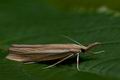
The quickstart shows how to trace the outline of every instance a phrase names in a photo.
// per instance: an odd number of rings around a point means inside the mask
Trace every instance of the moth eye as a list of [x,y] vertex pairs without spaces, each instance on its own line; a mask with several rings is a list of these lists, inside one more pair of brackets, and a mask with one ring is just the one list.
[[81,52],[85,53],[85,49],[81,49]]

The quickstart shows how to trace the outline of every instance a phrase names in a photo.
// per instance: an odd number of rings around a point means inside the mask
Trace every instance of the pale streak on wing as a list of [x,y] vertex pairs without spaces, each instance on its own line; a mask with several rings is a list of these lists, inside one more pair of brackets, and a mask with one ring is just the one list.
[[8,49],[11,51],[20,52],[25,54],[26,52],[26,54],[29,53],[30,54],[34,53],[38,53],[41,54],[39,53],[44,54],[53,54],[62,53],[66,53],[71,51],[74,52],[78,52],[79,51],[81,47],[79,45],[73,44],[53,44],[39,45],[23,45],[13,44],[15,45],[11,45],[13,46]]
[[17,52],[24,54],[22,53],[27,54],[29,54],[27,53],[32,54],[36,53],[41,54],[55,54],[59,53],[57,54],[62,53],[66,53],[71,51],[68,49],[50,49],[44,50],[37,48],[11,48],[8,50],[12,51]]
[[42,54],[44,53],[40,54],[35,53],[37,54],[29,54],[31,55],[27,54],[17,54],[20,52],[11,52],[11,54],[10,54],[5,58],[12,60],[23,62],[33,62],[46,61],[52,60],[61,59],[65,57],[71,55],[69,54],[74,54],[70,52],[69,52],[65,53],[67,52],[63,53],[57,54],[59,53],[55,54]]
[[70,48],[80,48],[80,46],[76,44],[43,44],[45,45],[41,44],[34,45],[20,44],[13,44],[12,47],[21,48],[47,48],[45,49],[50,48],[63,48],[61,49]]

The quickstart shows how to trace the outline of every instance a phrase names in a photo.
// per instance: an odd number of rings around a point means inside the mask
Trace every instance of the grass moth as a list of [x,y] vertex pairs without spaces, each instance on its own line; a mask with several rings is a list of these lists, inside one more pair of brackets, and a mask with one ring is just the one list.
[[43,44],[38,45],[34,45],[18,44],[13,44],[9,49],[9,53],[6,58],[10,60],[12,60],[22,62],[38,62],[43,61],[54,60],[58,59],[61,60],[56,63],[45,68],[47,68],[51,67],[71,57],[76,56],[77,56],[77,68],[79,71],[79,66],[78,68],[79,62],[79,55],[81,52],[85,52],[99,44],[100,44],[99,42],[95,42],[95,43],[88,45],[87,47],[82,45],[74,44],[47,44],[41,45]]
[[44,44],[31,45],[27,44],[29,45],[25,44],[12,44],[10,48],[9,49],[9,53],[6,57],[7,59],[16,61],[30,63],[44,61],[54,60],[59,59],[59,61],[55,63],[54,64],[44,68],[49,68],[56,65],[65,60],[72,57],[77,56],[77,68],[79,71],[79,55],[82,51],[83,53],[89,50],[97,45],[102,44],[98,42],[96,42],[91,44],[87,46],[82,45],[76,41],[68,37],[67,38],[75,42],[76,43],[78,44],[46,44],[42,45]]

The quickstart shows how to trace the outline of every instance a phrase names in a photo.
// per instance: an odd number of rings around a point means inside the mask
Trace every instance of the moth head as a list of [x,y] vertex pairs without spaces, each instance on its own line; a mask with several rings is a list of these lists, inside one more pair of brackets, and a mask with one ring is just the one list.
[[81,52],[85,53],[86,52],[100,44],[102,43],[99,42],[95,42],[91,44],[90,44],[85,48],[81,48]]

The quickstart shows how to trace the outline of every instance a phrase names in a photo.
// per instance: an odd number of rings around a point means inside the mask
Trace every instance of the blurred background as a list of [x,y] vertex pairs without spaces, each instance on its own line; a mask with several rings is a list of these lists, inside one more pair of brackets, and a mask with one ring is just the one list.
[[[120,37],[120,1],[118,0],[0,0],[0,80],[68,80],[66,79],[73,80],[80,80],[78,79],[85,80],[91,79],[94,80],[120,80],[120,49],[119,51],[120,43],[119,45]],[[75,43],[65,38],[61,35],[65,35],[79,42],[84,45],[87,45],[93,42],[99,41],[100,42],[114,42],[114,44],[108,44],[99,46],[92,50],[92,51],[96,51],[105,50],[105,53],[94,55],[89,54],[83,55],[80,56],[84,59],[80,63],[80,71],[79,73],[76,69],[76,61],[73,61],[73,63],[69,64],[68,63],[59,65],[50,69],[42,70],[40,69],[46,66],[48,66],[48,64],[25,64],[5,59],[5,56],[9,53],[8,50],[11,44],[42,44],[65,43],[63,44],[70,43]],[[90,58],[89,60],[87,59]]]

